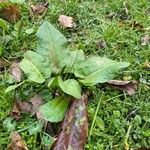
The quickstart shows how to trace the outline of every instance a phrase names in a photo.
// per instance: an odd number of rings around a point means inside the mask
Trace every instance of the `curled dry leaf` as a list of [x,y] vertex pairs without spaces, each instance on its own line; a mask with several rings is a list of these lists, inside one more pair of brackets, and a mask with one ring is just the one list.
[[88,99],[86,94],[84,94],[81,99],[75,100],[73,102],[71,106],[69,111],[67,112],[61,128],[62,130],[58,136],[56,141],[52,149],[55,150],[64,150],[68,149],[73,150],[82,150],[84,149],[84,145],[86,142],[88,134],[88,128],[87,111],[87,107],[86,109],[87,101]]
[[20,133],[14,132],[11,134],[11,142],[8,146],[8,150],[28,150],[27,146],[25,142],[19,134]]
[[18,63],[13,63],[10,68],[10,72],[15,80],[19,82],[21,81],[22,76],[22,72],[20,68]]
[[31,5],[31,12],[30,10],[31,15],[35,15],[39,16],[45,14],[47,12],[48,6],[49,4],[47,2],[43,4]]
[[6,19],[7,21],[12,22],[17,21],[21,16],[19,7],[16,5],[12,5],[14,4],[10,5],[4,8],[0,9],[0,15],[1,17]]
[[141,45],[143,45],[143,46],[148,44],[150,41],[150,36],[148,35],[144,35],[141,39]]
[[73,18],[68,16],[62,15],[60,15],[58,20],[63,27],[68,28],[72,28],[74,25]]
[[136,94],[135,93],[138,88],[138,84],[137,81],[129,81],[115,80],[111,80],[107,82],[109,83],[109,85],[113,86],[115,88],[123,91],[128,93],[130,95]]

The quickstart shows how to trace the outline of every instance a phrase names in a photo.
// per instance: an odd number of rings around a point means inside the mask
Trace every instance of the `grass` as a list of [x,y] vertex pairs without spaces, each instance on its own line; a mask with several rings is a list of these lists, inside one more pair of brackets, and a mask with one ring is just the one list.
[[[98,86],[98,88],[93,89],[93,97],[91,97],[88,107],[89,113],[89,125],[90,129],[89,131],[90,135],[86,147],[87,150],[122,150],[128,147],[135,149],[142,147],[150,147],[150,97],[148,84],[150,84],[150,71],[147,71],[144,67],[144,63],[150,59],[150,45],[142,46],[140,39],[145,35],[150,35],[150,30],[142,30],[149,27],[150,19],[150,14],[149,10],[150,2],[147,0],[137,0],[127,1],[129,13],[127,15],[123,0],[108,0],[104,1],[100,0],[67,0],[69,1],[61,0],[49,0],[49,9],[46,15],[41,19],[29,19],[29,1],[24,5],[20,6],[22,10],[22,21],[23,25],[21,29],[17,29],[17,24],[11,24],[11,31],[7,35],[6,40],[10,38],[9,42],[4,42],[2,46],[3,52],[2,58],[5,58],[9,63],[10,61],[22,58],[23,53],[27,50],[33,50],[36,46],[35,34],[28,35],[24,32],[28,29],[33,27],[35,32],[43,20],[48,20],[53,24],[66,36],[70,43],[73,50],[80,49],[84,50],[89,55],[94,54],[121,61],[126,61],[131,63],[130,67],[125,71],[120,73],[117,79],[124,79],[122,78],[136,80],[140,83],[139,88],[135,95],[129,96],[124,93],[114,90],[106,86]],[[5,149],[9,139],[10,129],[15,128],[24,138],[28,145],[29,149],[38,149],[40,145],[36,142],[37,132],[30,135],[28,130],[32,124],[37,121],[32,117],[25,115],[18,121],[11,120],[8,117],[9,113],[12,108],[14,99],[13,93],[6,95],[4,91],[8,85],[12,82],[8,74],[7,69],[5,72],[0,74],[0,116],[1,120],[0,123],[0,148]],[[63,29],[58,22],[58,15],[63,14],[73,17],[77,27],[73,29]],[[27,92],[31,94],[30,91],[32,87],[27,87],[19,96],[23,99],[28,99]],[[106,41],[107,47],[103,49],[97,48],[97,44],[102,40]],[[137,26],[144,26],[142,27],[137,27],[133,22],[137,22]],[[31,1],[35,4],[38,2]],[[108,14],[114,14],[111,16]],[[43,132],[39,130],[38,132]]]

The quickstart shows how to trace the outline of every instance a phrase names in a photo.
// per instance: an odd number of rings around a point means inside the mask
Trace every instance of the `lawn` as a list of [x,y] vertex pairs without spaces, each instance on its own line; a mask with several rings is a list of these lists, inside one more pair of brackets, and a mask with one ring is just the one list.
[[[40,25],[45,21],[48,21],[56,27],[68,39],[71,50],[83,50],[86,55],[96,55],[109,58],[118,61],[129,62],[130,66],[123,71],[120,71],[118,75],[115,79],[122,80],[136,80],[139,84],[138,89],[133,95],[129,95],[125,92],[117,90],[105,84],[97,85],[96,87],[92,87],[92,94],[89,98],[88,107],[88,111],[89,131],[88,140],[85,146],[86,150],[124,150],[143,148],[150,148],[150,63],[150,38],[144,45],[141,40],[144,36],[150,36],[150,2],[147,0],[91,0],[48,0],[49,4],[47,12],[41,17],[30,17],[30,5],[39,3],[41,1],[31,1],[27,0],[25,4],[19,4],[21,11],[21,18],[16,22],[11,22],[9,31],[4,33],[0,32],[0,52],[1,54],[0,63],[0,145],[0,149],[5,149],[10,142],[10,134],[12,130],[18,131],[26,142],[30,150],[37,150],[41,148],[40,141],[37,140],[42,133],[43,132],[40,125],[34,117],[26,113],[22,114],[21,118],[17,120],[9,116],[10,112],[13,108],[15,97],[22,100],[26,100],[34,94],[38,92],[44,99],[46,99],[52,96],[46,89],[41,90],[42,87],[37,87],[33,84],[25,87],[24,89],[20,89],[16,92],[4,93],[5,89],[14,82],[10,76],[9,69],[12,62],[22,60],[24,53],[28,50],[34,50],[36,46],[36,38],[35,34]],[[75,25],[73,28],[65,28],[61,26],[58,19],[61,14],[73,17]],[[3,72],[3,66],[5,67]]]

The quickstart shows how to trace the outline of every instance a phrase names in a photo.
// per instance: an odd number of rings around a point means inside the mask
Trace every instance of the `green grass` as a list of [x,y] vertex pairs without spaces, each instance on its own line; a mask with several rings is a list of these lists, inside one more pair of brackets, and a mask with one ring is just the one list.
[[[21,6],[22,12],[22,21],[23,25],[21,29],[17,29],[15,24],[11,24],[11,29],[9,33],[5,33],[11,38],[9,42],[4,42],[2,46],[3,50],[3,56],[9,63],[10,61],[22,58],[23,53],[27,50],[33,50],[36,46],[36,41],[34,33],[30,35],[26,34],[25,31],[30,28],[34,28],[35,32],[41,23],[45,20],[47,20],[53,24],[66,36],[70,43],[70,48],[74,50],[81,49],[85,51],[85,53],[89,55],[94,54],[121,61],[126,61],[131,63],[130,67],[125,71],[120,73],[117,79],[130,78],[139,82],[139,89],[135,95],[129,96],[124,93],[114,90],[106,86],[98,86],[98,88],[93,90],[93,97],[90,98],[88,107],[89,113],[89,125],[90,135],[86,147],[87,150],[123,150],[125,147],[125,143],[128,143],[130,148],[150,147],[150,97],[148,84],[150,86],[150,72],[143,67],[145,62],[150,60],[150,43],[142,47],[140,40],[143,35],[150,35],[150,30],[142,30],[131,25],[135,21],[144,27],[142,28],[148,28],[150,24],[150,12],[148,12],[150,4],[149,0],[133,0],[128,2],[129,14],[126,14],[124,5],[123,4],[124,0],[64,0],[49,0],[50,3],[48,13],[41,19],[29,20],[29,5],[28,1],[25,5]],[[27,142],[29,149],[38,149],[39,143],[36,142],[36,138],[37,134],[29,135],[28,129],[33,122],[37,121],[32,117],[24,115],[19,121],[11,121],[8,127],[3,124],[8,116],[13,104],[14,98],[12,93],[7,95],[3,93],[5,88],[12,82],[9,78],[7,69],[4,74],[0,73],[0,119],[1,117],[0,126],[0,148],[5,149],[9,139],[10,129],[14,128],[21,133]],[[73,17],[76,24],[76,28],[70,29],[63,29],[58,22],[58,15],[63,14]],[[100,40],[104,40],[107,44],[107,48],[101,49],[97,48],[97,44]],[[30,98],[23,92],[17,96],[26,99]],[[26,87],[26,89],[21,89],[31,94],[32,87]],[[110,13],[114,14],[112,18],[107,18]]]

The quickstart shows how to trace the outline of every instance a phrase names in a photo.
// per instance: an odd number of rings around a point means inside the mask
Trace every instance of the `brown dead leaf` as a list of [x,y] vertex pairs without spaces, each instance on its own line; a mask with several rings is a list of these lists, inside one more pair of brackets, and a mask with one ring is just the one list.
[[96,45],[97,48],[100,49],[105,49],[107,46],[106,42],[104,40],[100,40]]
[[34,16],[37,15],[38,16],[43,15],[47,12],[49,4],[47,2],[43,4],[31,5],[31,10],[30,13],[32,17],[34,14]]
[[21,112],[31,112],[32,110],[32,105],[30,103],[21,101],[19,100],[17,100],[14,105],[13,109],[10,114],[13,118],[18,119],[20,118],[21,114]]
[[58,20],[63,27],[68,28],[72,28],[74,25],[73,18],[68,16],[62,15],[60,15]]
[[12,5],[14,4],[10,5],[4,8],[0,9],[0,13],[1,17],[2,17],[8,21],[11,22],[17,21],[21,16],[19,7],[16,5]]
[[42,119],[43,121],[43,117],[42,114],[38,109],[43,103],[41,99],[38,95],[35,95],[30,101],[32,105],[32,115],[36,114],[37,119],[40,120]]
[[143,45],[143,46],[148,44],[150,41],[150,36],[148,35],[144,35],[141,39],[141,45]]
[[20,133],[14,132],[11,134],[11,142],[8,146],[8,150],[28,150],[27,146],[25,142],[19,134]]
[[58,137],[52,149],[55,150],[64,150],[68,149],[73,150],[82,150],[84,149],[84,145],[87,139],[88,133],[88,126],[87,113],[87,109],[86,104],[87,106],[87,101],[88,99],[86,94],[84,94],[81,99],[77,100],[74,100],[70,108],[66,114],[65,118],[62,124],[62,130],[58,136]]
[[129,28],[130,27],[134,29],[136,29],[140,31],[144,31],[145,30],[143,25],[135,21],[133,23],[129,24]]
[[128,93],[130,95],[136,94],[135,93],[138,88],[138,84],[137,81],[132,80],[134,81],[129,81],[115,80],[111,80],[107,83],[110,83],[108,84],[115,88]]
[[15,102],[13,109],[10,114],[12,117],[18,120],[20,117],[21,113],[16,103]]
[[10,72],[13,77],[16,81],[20,82],[22,77],[22,72],[20,68],[18,63],[13,63],[10,68]]

